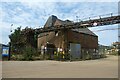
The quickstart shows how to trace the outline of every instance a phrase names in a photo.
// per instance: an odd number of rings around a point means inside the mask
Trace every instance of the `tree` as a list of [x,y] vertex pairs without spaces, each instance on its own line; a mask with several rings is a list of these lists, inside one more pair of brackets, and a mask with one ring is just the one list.
[[11,47],[11,51],[17,53],[15,52],[20,53],[21,53],[21,49],[24,45],[24,41],[23,41],[21,33],[21,27],[19,27],[16,29],[15,30],[11,35],[9,35]]
[[23,53],[23,51],[26,46],[30,46],[34,48],[37,48],[37,39],[33,37],[35,37],[35,31],[31,28],[26,27],[25,29],[21,30],[21,27],[19,27],[16,29],[15,30],[11,35],[9,35],[11,47],[11,51],[17,53]]

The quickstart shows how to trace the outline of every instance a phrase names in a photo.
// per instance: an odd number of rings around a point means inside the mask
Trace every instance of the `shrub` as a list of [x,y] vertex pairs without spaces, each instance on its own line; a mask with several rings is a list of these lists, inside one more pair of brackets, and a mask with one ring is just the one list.
[[23,51],[23,60],[28,60],[26,61],[33,60],[33,55],[37,54],[36,53],[36,50],[33,48],[29,46],[25,47],[25,49]]
[[118,55],[118,51],[113,51],[115,52],[110,53],[110,55]]

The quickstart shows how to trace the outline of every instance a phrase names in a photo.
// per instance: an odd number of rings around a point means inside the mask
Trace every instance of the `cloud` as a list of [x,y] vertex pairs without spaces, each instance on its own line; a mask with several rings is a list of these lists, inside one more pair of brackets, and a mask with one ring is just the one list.
[[0,29],[0,43],[2,43],[7,44],[7,43],[9,40],[8,36],[10,33],[10,26],[9,28],[10,24],[6,23],[0,22],[0,26],[1,24]]
[[[4,28],[6,28],[7,31],[3,31],[2,33],[5,33],[4,36],[1,37],[4,38],[3,43],[5,40],[5,43],[10,40],[6,39],[8,36],[9,32],[7,32],[10,28],[10,25],[13,24],[14,24],[13,29],[18,28],[16,27],[22,26],[22,28],[26,28],[24,27],[29,26],[33,28],[35,28],[41,26],[43,26],[50,15],[56,15],[59,19],[64,20],[68,19],[74,21],[76,21],[78,19],[84,20],[85,18],[88,19],[89,19],[89,15],[91,17],[98,16],[103,14],[107,14],[113,12],[113,13],[117,13],[118,3],[116,2],[107,3],[105,2],[86,2],[39,2],[31,0],[34,2],[23,1],[17,2],[4,2],[0,3],[1,4],[0,9],[2,11],[0,11],[2,15],[0,17],[2,20],[2,22],[0,24],[2,24],[2,27],[0,27],[1,31]],[[98,35],[100,34],[100,41],[105,41],[101,39],[101,37],[105,37],[104,36],[103,34],[98,33]],[[96,27],[98,28],[94,28],[94,30],[101,29],[103,29],[103,27]],[[110,28],[108,27],[106,26],[106,28]],[[76,17],[77,15],[78,17],[78,18]],[[111,14],[107,15],[108,16]],[[110,40],[110,37],[109,38]]]
[[3,2],[119,2],[119,0],[0,0]]

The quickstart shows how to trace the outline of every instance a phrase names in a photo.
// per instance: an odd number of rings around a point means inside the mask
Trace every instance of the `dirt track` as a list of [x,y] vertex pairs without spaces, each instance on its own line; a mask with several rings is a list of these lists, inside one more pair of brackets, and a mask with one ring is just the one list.
[[82,61],[66,62],[50,61],[3,61],[2,64],[2,77],[5,78],[117,78],[118,76],[118,57],[116,56],[109,56],[108,58],[102,59],[92,60]]

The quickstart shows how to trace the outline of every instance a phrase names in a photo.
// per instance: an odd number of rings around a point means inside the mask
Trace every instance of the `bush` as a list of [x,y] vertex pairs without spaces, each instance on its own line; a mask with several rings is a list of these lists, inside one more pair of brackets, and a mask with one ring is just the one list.
[[[70,59],[68,57],[69,55],[68,54],[64,54],[61,52],[55,52],[54,55],[54,60],[59,60],[57,61],[61,60],[65,60]],[[64,59],[63,57],[64,55]]]
[[36,50],[33,48],[29,46],[28,48],[28,46],[24,48],[26,49],[23,50],[23,60],[30,61],[28,60],[33,60],[33,55],[37,54],[36,53]]
[[88,60],[92,58],[91,57],[90,53],[86,53],[86,57],[85,55],[86,58],[84,58]]
[[118,55],[118,51],[113,51],[115,52],[111,52],[110,55]]
[[106,58],[106,54],[102,54],[101,53],[100,58]]
[[14,54],[16,53],[12,54],[11,55],[10,59],[13,60],[18,60],[18,61],[23,59],[23,56],[20,54]]

